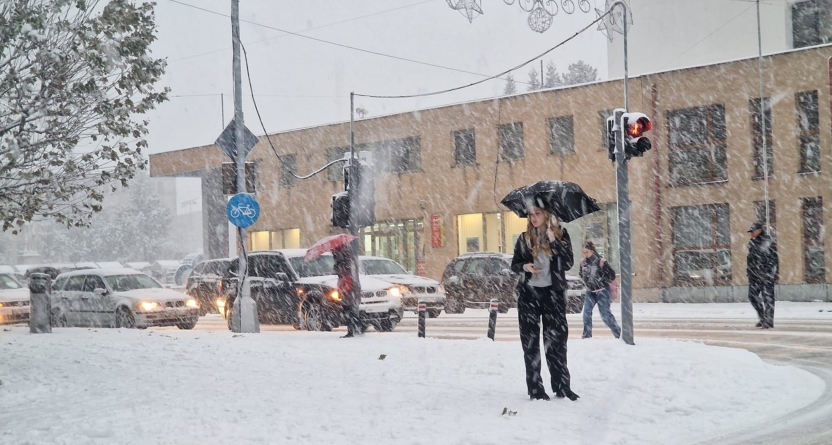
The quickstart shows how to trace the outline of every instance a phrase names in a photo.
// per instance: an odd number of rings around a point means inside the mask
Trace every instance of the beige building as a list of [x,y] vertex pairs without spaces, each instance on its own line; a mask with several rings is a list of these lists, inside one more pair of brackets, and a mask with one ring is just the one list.
[[[567,225],[577,251],[582,240],[593,239],[615,266],[618,262],[614,169],[604,146],[603,123],[613,108],[623,106],[623,83],[619,80],[472,102],[356,121],[355,138],[360,150],[372,150],[376,167],[376,226],[363,230],[362,245],[366,253],[392,257],[410,269],[438,279],[451,258],[469,251],[512,251],[514,240],[526,223],[497,204],[513,188],[544,179],[576,181],[604,207],[602,211]],[[757,59],[751,59],[636,77],[630,80],[630,110],[646,112],[653,120],[653,150],[629,162],[633,225],[634,295],[639,301],[745,301],[747,227],[765,214],[760,141]],[[832,234],[822,229],[832,216],[832,124],[830,88],[832,45],[777,54],[765,58],[766,103],[771,111],[766,133],[772,155],[770,184],[771,218],[779,244],[781,272],[779,298],[832,301],[829,266],[832,262]],[[254,250],[312,245],[318,238],[341,231],[330,226],[330,195],[344,190],[339,168],[334,167],[310,179],[298,181],[283,172],[286,168],[305,174],[342,155],[350,143],[348,122],[272,134],[269,138],[284,162],[280,163],[264,137],[248,157],[258,164],[261,217],[250,230],[249,247]],[[200,176],[214,186],[203,194],[207,225],[224,227],[224,201],[216,188],[217,169],[226,158],[217,147],[208,146],[151,155],[152,176]],[[206,230],[207,255],[226,256],[221,231]]]

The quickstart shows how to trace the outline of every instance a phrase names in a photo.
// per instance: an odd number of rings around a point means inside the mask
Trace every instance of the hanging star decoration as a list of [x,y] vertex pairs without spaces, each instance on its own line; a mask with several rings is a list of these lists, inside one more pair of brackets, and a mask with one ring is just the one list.
[[[597,30],[600,31],[611,41],[613,40],[613,31],[623,35],[623,26],[624,20],[622,8],[616,7],[612,12],[606,15],[599,23]],[[595,9],[598,19],[605,14],[613,7],[616,0],[606,0],[605,9],[601,10],[597,8]],[[631,8],[629,2],[625,1],[627,8],[627,25],[633,25]]]
[[[453,8],[452,9],[460,11],[463,15],[467,17],[470,24],[474,18],[479,15],[483,14],[481,6],[481,0],[446,0],[449,7]],[[477,12],[477,15],[473,14]]]

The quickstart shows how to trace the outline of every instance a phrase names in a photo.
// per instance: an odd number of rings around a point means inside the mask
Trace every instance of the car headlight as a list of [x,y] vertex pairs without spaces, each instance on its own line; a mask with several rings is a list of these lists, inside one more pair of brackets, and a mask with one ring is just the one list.
[[0,303],[0,308],[2,308],[4,306],[3,303]]
[[445,292],[444,287],[445,286],[439,285],[437,288],[438,293],[443,293]]
[[303,288],[299,287],[295,289],[297,290],[296,291],[297,295],[301,296],[304,295],[305,292]]
[[159,304],[156,302],[142,301],[139,305],[140,308],[145,311],[151,311],[159,307]]
[[219,307],[224,307],[226,302],[226,300],[222,298],[217,298],[216,301],[216,305]]
[[198,308],[198,304],[196,300],[192,298],[185,301],[187,302],[185,303],[186,307],[193,308]]
[[388,294],[393,297],[399,297],[403,294],[402,293],[399,287],[395,287],[395,286],[388,289]]
[[329,294],[329,297],[333,300],[340,301],[341,299],[340,293],[336,290],[332,290]]

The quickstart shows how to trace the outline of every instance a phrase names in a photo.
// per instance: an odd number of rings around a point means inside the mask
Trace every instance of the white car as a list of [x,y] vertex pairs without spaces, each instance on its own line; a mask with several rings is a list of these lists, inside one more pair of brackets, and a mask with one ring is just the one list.
[[63,273],[56,278],[51,298],[52,306],[52,326],[84,326],[130,328],[142,329],[151,326],[176,326],[181,329],[192,329],[197,322],[199,310],[197,301],[182,293],[165,288],[155,280],[144,274],[131,269],[90,269]]
[[14,277],[12,273],[0,273],[0,324],[10,324],[15,323],[28,322],[30,314],[30,291]]
[[401,296],[403,309],[409,311],[417,311],[419,301],[425,301],[428,317],[433,318],[438,317],[445,304],[445,293],[438,281],[408,273],[400,264],[388,258],[369,256],[360,256],[360,273],[385,281],[396,286]]

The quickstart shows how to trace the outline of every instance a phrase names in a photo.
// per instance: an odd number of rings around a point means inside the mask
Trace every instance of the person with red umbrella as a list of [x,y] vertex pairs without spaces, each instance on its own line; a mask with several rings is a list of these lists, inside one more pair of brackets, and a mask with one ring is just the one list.
[[349,338],[363,334],[365,328],[360,320],[359,308],[361,291],[357,260],[352,253],[353,244],[358,238],[348,234],[340,234],[321,239],[310,248],[305,256],[304,261],[307,262],[331,251],[334,259],[334,270],[338,278],[337,289],[341,298],[342,306],[347,324],[348,331],[344,338]]

